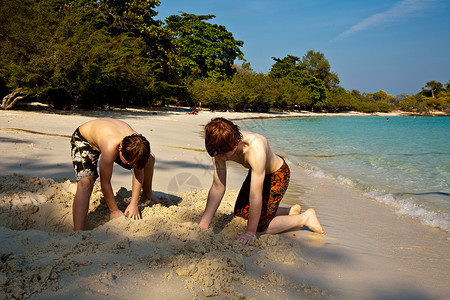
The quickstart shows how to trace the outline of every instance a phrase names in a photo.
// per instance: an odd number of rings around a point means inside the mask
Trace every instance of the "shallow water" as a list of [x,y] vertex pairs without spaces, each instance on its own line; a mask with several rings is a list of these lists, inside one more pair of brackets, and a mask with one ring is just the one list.
[[247,120],[239,123],[242,129],[260,133],[267,137],[275,151],[284,155],[294,164],[305,170],[313,177],[332,179],[341,184],[357,188],[366,196],[393,207],[398,213],[412,217],[427,225],[450,232],[450,117],[381,117],[375,116],[365,117],[353,116],[351,117],[315,117]]
[[[317,267],[310,280],[324,287],[342,299],[440,299],[448,295],[449,266],[448,249],[449,244],[448,151],[448,120],[390,117],[389,121],[381,117],[322,117],[314,118],[248,120],[239,123],[242,129],[261,133],[269,139],[272,148],[278,153],[285,155],[291,170],[291,182],[281,205],[301,204],[304,209],[311,207],[316,210],[318,218],[327,234],[323,237],[313,234],[306,229],[282,233],[287,237],[297,240],[302,244],[302,254],[307,262]],[[414,122],[425,122],[416,127],[412,126]]]

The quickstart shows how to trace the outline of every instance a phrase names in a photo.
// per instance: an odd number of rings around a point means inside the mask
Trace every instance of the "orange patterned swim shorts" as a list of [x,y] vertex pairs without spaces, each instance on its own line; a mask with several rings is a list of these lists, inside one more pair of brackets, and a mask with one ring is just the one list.
[[[265,176],[263,187],[262,208],[261,214],[257,230],[259,232],[264,232],[275,216],[279,206],[279,204],[287,189],[290,177],[290,170],[283,158],[283,165],[275,172]],[[234,214],[247,220],[249,215],[249,198],[250,192],[251,170],[250,170],[242,186],[236,201],[234,209]]]

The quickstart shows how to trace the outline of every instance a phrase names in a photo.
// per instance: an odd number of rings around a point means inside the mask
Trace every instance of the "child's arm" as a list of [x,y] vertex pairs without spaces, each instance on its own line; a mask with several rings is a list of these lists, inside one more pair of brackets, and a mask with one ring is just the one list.
[[144,202],[147,200],[153,201],[155,203],[160,203],[160,201],[157,196],[156,197],[153,193],[152,186],[154,170],[155,160],[155,156],[151,151],[149,159],[144,169],[144,178],[143,189],[143,193],[141,201]]
[[226,162],[223,160],[213,158],[214,169],[214,173],[213,182],[208,194],[208,197],[206,207],[202,217],[199,223],[200,229],[208,229],[211,222],[221,202],[226,189]]
[[249,201],[249,219],[247,225],[247,232],[254,234],[256,234],[257,229],[261,214],[262,208],[262,198],[263,186],[265,174],[265,169],[261,170],[252,170],[251,179]]
[[258,224],[260,219],[262,207],[262,197],[263,187],[265,175],[266,155],[264,151],[259,151],[257,152],[253,152],[249,157],[248,161],[251,168],[251,181],[250,185],[249,206],[249,219],[248,219],[246,232],[237,236],[236,239],[244,244],[248,244],[255,235],[257,231]]
[[132,195],[130,203],[126,209],[124,213],[127,217],[134,219],[141,219],[138,207],[138,204],[140,196],[140,192],[142,188],[143,184],[144,176],[144,170],[140,169],[133,169],[132,190]]
[[118,208],[115,199],[111,183],[113,168],[114,158],[115,160],[114,150],[111,149],[107,150],[103,149],[101,153],[99,164],[100,178],[101,186],[104,197],[110,211],[110,220],[122,216],[123,214]]

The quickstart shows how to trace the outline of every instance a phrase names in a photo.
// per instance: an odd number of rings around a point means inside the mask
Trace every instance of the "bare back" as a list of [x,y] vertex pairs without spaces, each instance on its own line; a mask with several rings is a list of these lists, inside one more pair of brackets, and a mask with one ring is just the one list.
[[272,151],[266,138],[259,134],[251,132],[243,131],[242,132],[243,139],[236,152],[230,159],[240,164],[246,168],[250,169],[254,169],[256,165],[260,165],[264,164],[265,172],[266,174],[270,174],[274,172],[280,168],[283,164],[283,160],[277,155]]
[[117,148],[117,149],[124,137],[128,136],[136,132],[126,123],[120,120],[113,119],[109,118],[103,118],[90,121],[80,126],[79,129],[82,136],[95,148],[99,151],[103,152],[108,149]]

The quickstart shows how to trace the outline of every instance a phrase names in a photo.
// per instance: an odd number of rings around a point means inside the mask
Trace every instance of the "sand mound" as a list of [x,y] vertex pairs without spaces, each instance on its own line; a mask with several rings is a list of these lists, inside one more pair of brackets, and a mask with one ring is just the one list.
[[[16,175],[1,177],[0,194],[0,223],[4,228],[0,228],[0,238],[5,246],[0,251],[0,298],[26,299],[41,293],[62,297],[80,294],[84,297],[104,297],[124,290],[120,283],[132,279],[135,285],[141,281],[143,289],[148,283],[154,289],[162,281],[170,281],[175,278],[184,283],[185,292],[191,293],[192,298],[216,296],[221,299],[242,299],[252,293],[256,298],[261,293],[268,293],[267,288],[289,289],[307,296],[324,295],[322,291],[310,286],[297,285],[272,271],[275,265],[307,265],[299,255],[299,246],[293,242],[276,235],[263,235],[253,241],[250,247],[235,241],[236,234],[245,230],[245,220],[231,216],[236,192],[227,193],[209,230],[199,230],[198,223],[205,205],[207,190],[192,191],[169,197],[161,197],[162,203],[156,205],[140,204],[143,220],[133,220],[123,217],[108,222],[107,208],[97,185],[92,197],[88,219],[93,230],[73,233],[71,221],[71,205],[76,184],[69,182],[56,182],[50,179],[30,178]],[[123,210],[129,202],[132,192],[122,188],[116,193],[119,205]]]
[[15,230],[39,229],[39,230],[59,232],[64,231],[72,231],[73,227],[71,211],[72,200],[77,186],[69,181],[58,183],[51,179],[37,178],[38,177],[29,178],[18,175],[0,177],[0,225]]

